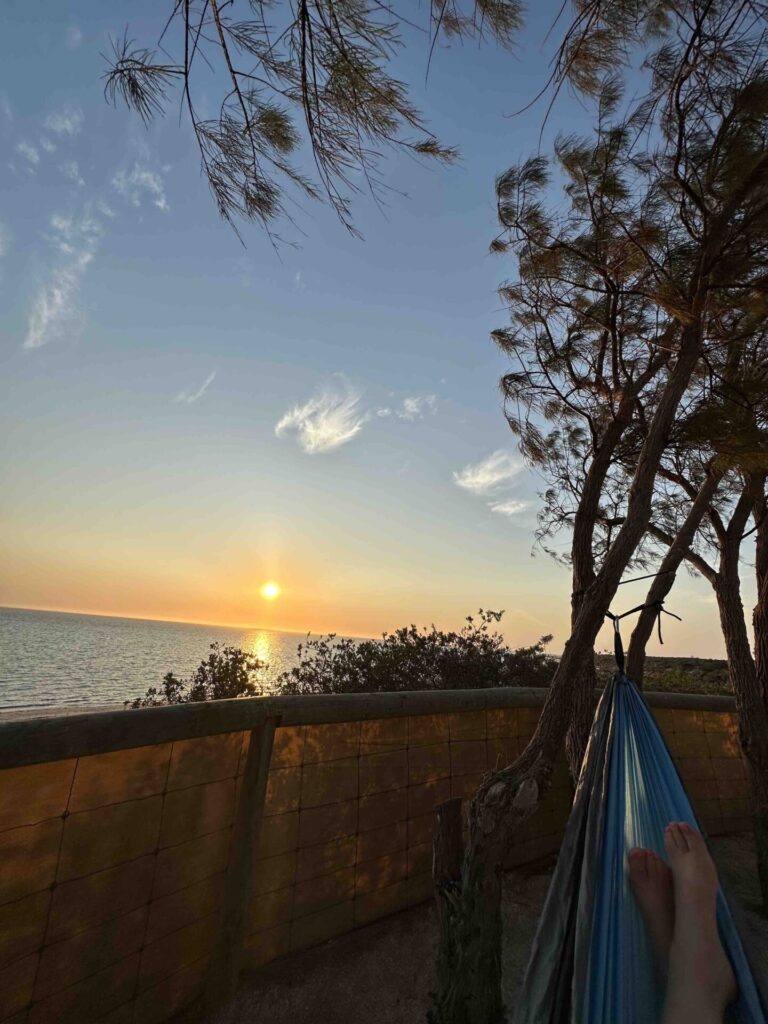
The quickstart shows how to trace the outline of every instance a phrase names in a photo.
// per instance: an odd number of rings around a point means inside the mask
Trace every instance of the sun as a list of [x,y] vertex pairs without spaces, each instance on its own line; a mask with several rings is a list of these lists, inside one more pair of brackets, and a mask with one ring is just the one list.
[[267,600],[273,600],[280,596],[281,592],[281,587],[276,581],[267,581],[260,586],[260,593],[263,598]]

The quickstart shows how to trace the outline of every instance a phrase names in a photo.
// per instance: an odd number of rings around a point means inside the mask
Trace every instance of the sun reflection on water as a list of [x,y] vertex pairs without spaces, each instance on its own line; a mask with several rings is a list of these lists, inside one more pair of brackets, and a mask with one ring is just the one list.
[[256,630],[248,634],[243,646],[246,650],[260,661],[264,667],[258,673],[255,680],[266,692],[270,692],[273,688],[272,682],[277,674],[284,669],[283,651],[279,651],[273,634],[265,630]]

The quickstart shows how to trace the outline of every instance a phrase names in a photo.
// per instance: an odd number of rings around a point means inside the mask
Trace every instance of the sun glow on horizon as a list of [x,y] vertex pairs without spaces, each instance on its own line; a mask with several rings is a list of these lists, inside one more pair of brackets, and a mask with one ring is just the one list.
[[274,581],[267,581],[261,585],[259,593],[265,600],[273,600],[280,596],[282,591],[280,585]]

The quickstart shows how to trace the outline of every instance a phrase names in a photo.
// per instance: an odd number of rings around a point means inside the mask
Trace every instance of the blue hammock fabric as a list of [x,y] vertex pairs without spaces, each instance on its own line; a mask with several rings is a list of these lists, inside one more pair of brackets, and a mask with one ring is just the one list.
[[[659,1024],[664,996],[655,976],[652,955],[641,914],[628,885],[627,854],[634,847],[646,847],[664,856],[663,833],[669,821],[684,821],[700,828],[673,761],[640,690],[620,671],[605,691],[598,707],[571,813],[520,994],[514,1024]],[[723,892],[718,892],[717,917],[721,939],[737,979],[739,998],[729,1009],[727,1019],[734,1024],[767,1024],[765,1005]]]

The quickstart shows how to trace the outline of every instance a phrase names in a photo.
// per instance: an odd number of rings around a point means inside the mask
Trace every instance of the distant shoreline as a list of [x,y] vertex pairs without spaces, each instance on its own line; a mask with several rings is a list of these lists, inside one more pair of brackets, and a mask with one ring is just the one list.
[[[297,636],[318,635],[325,635],[325,631],[321,631],[286,629],[276,626],[264,626],[249,624],[234,624],[171,619],[133,615],[113,614],[80,610],[65,610],[61,609],[26,606],[12,606],[0,605],[0,611],[26,612],[75,616],[80,616],[146,623],[159,623],[183,626],[194,626],[229,630],[258,631],[287,634],[293,634]],[[367,637],[344,633],[344,637],[348,636],[354,639],[369,639]]]

